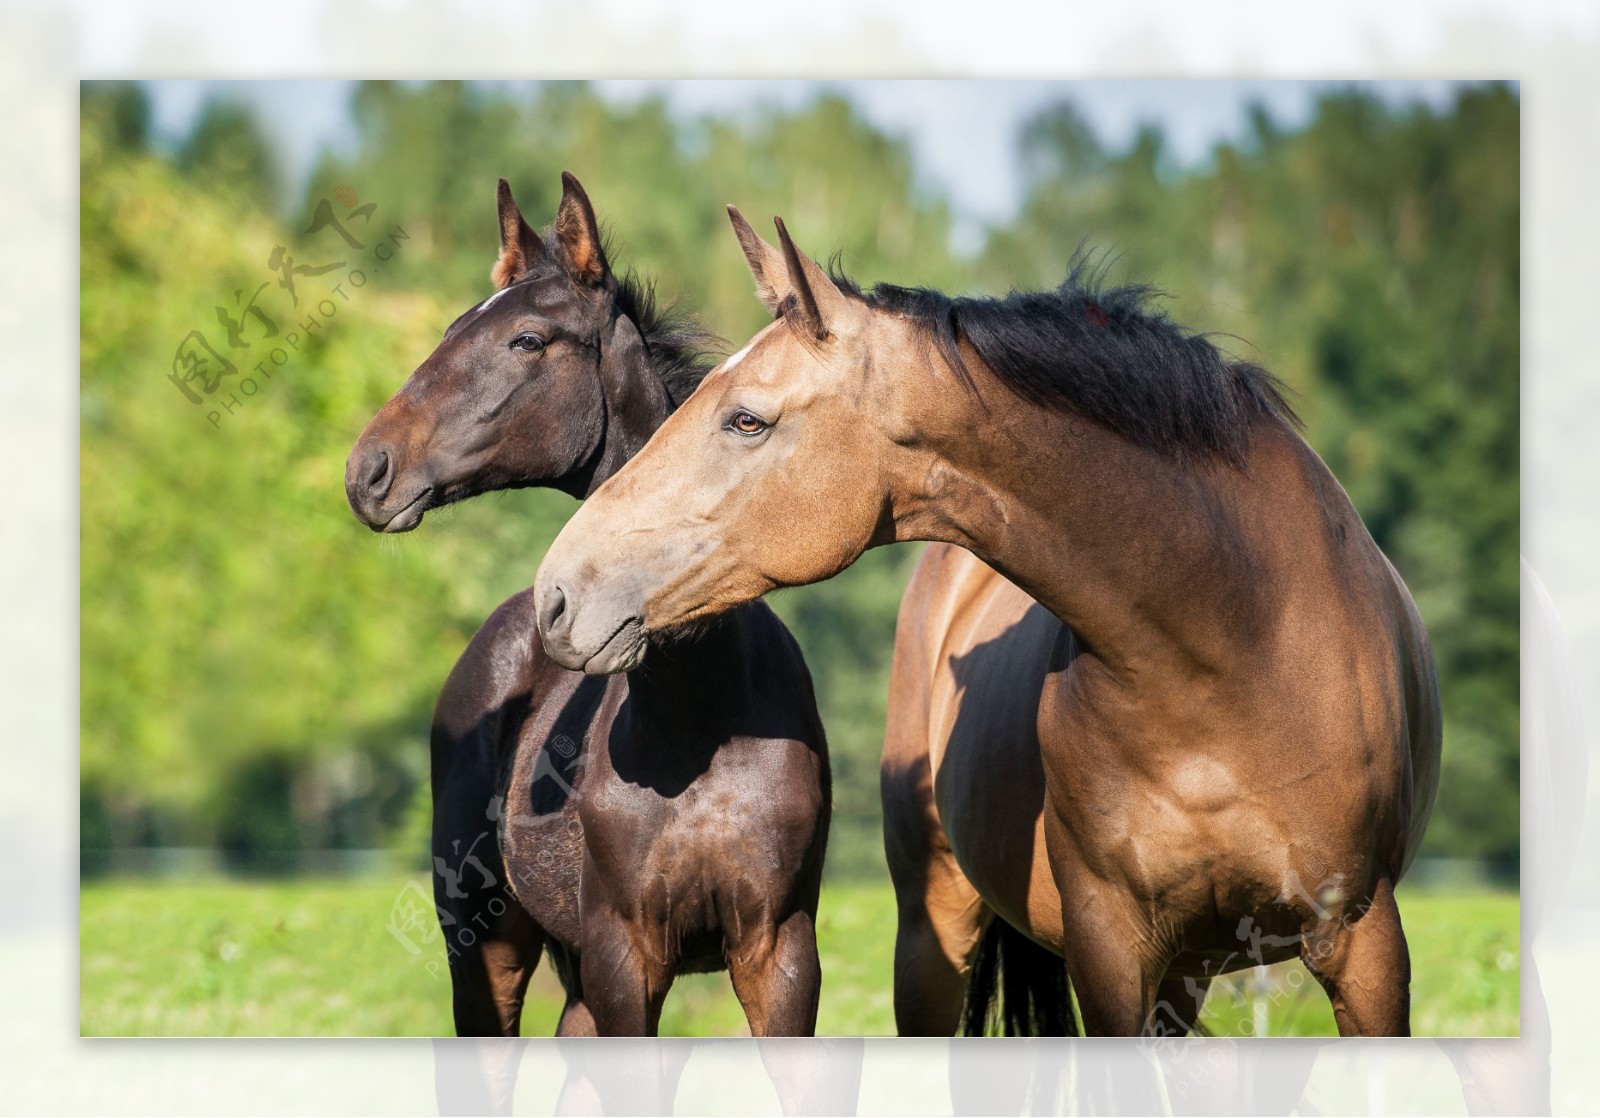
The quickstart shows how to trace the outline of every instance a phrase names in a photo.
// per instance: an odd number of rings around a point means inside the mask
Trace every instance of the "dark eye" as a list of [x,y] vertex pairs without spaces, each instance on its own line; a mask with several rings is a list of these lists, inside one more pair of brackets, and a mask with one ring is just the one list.
[[747,411],[741,410],[734,414],[729,423],[729,427],[736,433],[746,436],[755,436],[766,430],[769,425],[763,420]]
[[544,341],[534,334],[526,333],[518,336],[510,344],[510,348],[516,351],[533,354],[542,352],[545,347]]

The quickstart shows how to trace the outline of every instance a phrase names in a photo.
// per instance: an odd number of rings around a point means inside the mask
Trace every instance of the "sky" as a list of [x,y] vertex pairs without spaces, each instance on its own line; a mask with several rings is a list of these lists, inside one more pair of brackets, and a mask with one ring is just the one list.
[[[1104,145],[1115,149],[1128,145],[1143,124],[1157,124],[1166,135],[1169,155],[1182,166],[1203,162],[1217,143],[1245,135],[1248,105],[1259,102],[1280,126],[1291,129],[1307,122],[1318,94],[1347,83],[1257,80],[1186,80],[993,81],[609,80],[594,83],[603,97],[623,105],[660,93],[676,113],[741,118],[769,105],[796,107],[826,90],[845,94],[878,128],[909,141],[919,184],[950,199],[955,219],[954,248],[970,248],[981,242],[985,226],[1008,222],[1021,204],[1023,187],[1015,140],[1028,116],[1061,98],[1072,100]],[[273,82],[148,81],[156,136],[172,144],[188,133],[208,97],[224,93],[253,106],[277,148],[293,189],[301,185],[324,147],[348,151],[357,140],[350,109],[354,84],[339,81],[309,80]],[[1442,105],[1452,97],[1452,81],[1376,81],[1366,84],[1390,103]]]

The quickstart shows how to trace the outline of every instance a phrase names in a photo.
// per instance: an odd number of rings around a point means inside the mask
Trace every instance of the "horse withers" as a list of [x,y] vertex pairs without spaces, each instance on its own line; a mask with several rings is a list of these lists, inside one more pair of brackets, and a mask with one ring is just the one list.
[[[948,1031],[959,1013],[960,978],[997,918],[1011,943],[1061,955],[1087,1032],[1119,1036],[1188,1028],[1207,984],[1218,973],[1299,956],[1326,989],[1343,1035],[1400,1035],[1409,1031],[1409,956],[1393,889],[1418,849],[1437,788],[1441,725],[1435,665],[1416,606],[1331,473],[1301,437],[1273,378],[1148,310],[1142,288],[1102,290],[1076,272],[1057,290],[983,300],[881,285],[869,294],[824,272],[779,228],[780,250],[730,211],[760,296],[778,318],[716,371],[558,535],[535,580],[540,632],[557,662],[613,670],[647,663],[651,635],[736,608],[773,589],[831,578],[873,545],[924,539],[971,551],[971,562],[932,548],[902,612],[885,779],[903,925],[921,923],[897,950],[901,1030]],[[1043,987],[1054,1023],[1066,1026],[1064,984]]]
[[[765,604],[754,602],[688,634],[663,635],[647,668],[605,679],[550,661],[535,630],[531,593],[523,592],[496,609],[462,654],[439,697],[431,734],[435,897],[450,953],[456,1028],[463,1035],[517,1034],[526,983],[547,950],[567,994],[559,1035],[653,1035],[675,974],[727,969],[755,1035],[811,1034],[815,1026],[820,983],[814,924],[830,811],[828,754],[809,675],[794,639]],[[555,223],[540,236],[524,220],[504,179],[499,184],[500,254],[492,272],[497,291],[455,320],[434,352],[369,424],[349,456],[345,482],[351,508],[375,531],[410,531],[431,508],[493,490],[544,485],[585,498],[630,459],[704,376],[710,336],[656,306],[650,284],[611,271],[591,203],[569,173]]]

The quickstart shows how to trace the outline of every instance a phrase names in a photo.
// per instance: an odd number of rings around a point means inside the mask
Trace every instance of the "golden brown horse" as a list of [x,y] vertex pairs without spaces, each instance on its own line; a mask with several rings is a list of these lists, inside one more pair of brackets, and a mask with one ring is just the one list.
[[923,818],[922,840],[895,854],[903,897],[919,859],[930,881],[922,946],[903,940],[901,1026],[908,1031],[951,1027],[959,975],[990,911],[1065,961],[1087,1031],[1118,1036],[1186,1028],[1196,997],[1217,972],[1299,955],[1328,991],[1341,1033],[1393,1035],[1409,1031],[1409,958],[1393,890],[1421,841],[1437,783],[1441,723],[1432,655],[1413,601],[1327,468],[1300,436],[1272,378],[1147,310],[1141,288],[1097,291],[1076,273],[1057,291],[978,300],[883,286],[866,295],[804,257],[779,222],[780,252],[731,213],[760,295],[779,319],[711,374],[638,455],[592,496],[551,547],[534,585],[540,633],[557,663],[598,673],[631,669],[644,658],[648,637],[732,609],[773,589],[830,578],[876,544],[923,539],[962,547],[1021,591],[1010,591],[973,560],[934,549],[903,610],[888,775]]

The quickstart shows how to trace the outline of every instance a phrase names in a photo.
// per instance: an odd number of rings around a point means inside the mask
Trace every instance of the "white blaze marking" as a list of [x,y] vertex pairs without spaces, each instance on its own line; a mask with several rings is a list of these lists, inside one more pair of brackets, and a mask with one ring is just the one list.
[[498,291],[480,304],[477,310],[481,311],[486,309],[499,299],[510,291],[511,287],[506,287]]
[[754,344],[755,339],[753,339],[725,361],[723,367],[725,369],[731,369],[737,365],[750,351]]
[[765,328],[756,335],[743,347],[725,361],[721,367],[725,370],[730,370],[740,363],[749,353],[759,340],[779,323],[774,323]]

